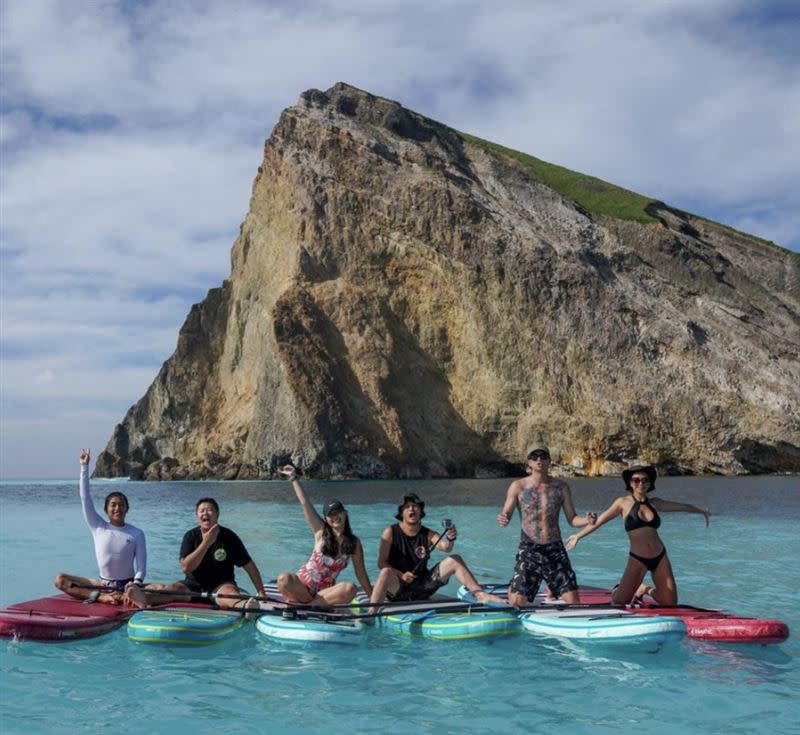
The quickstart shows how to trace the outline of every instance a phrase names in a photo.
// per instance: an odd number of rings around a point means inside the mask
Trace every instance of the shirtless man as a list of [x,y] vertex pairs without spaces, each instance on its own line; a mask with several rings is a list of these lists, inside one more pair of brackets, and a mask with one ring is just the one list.
[[521,539],[514,572],[508,591],[509,604],[520,606],[532,603],[543,578],[554,596],[569,604],[579,603],[578,585],[561,537],[559,526],[559,515],[562,509],[568,522],[575,528],[595,524],[596,514],[590,512],[585,516],[577,516],[567,482],[549,476],[550,452],[546,446],[537,446],[529,452],[526,463],[531,476],[513,482],[509,487],[503,508],[497,516],[499,526],[507,526],[517,506],[521,516]]
[[117,605],[127,602],[143,608],[147,604],[141,587],[144,582],[147,560],[145,535],[140,529],[127,523],[125,519],[129,509],[127,497],[119,491],[109,493],[103,506],[109,520],[105,520],[96,512],[90,492],[89,473],[90,451],[82,449],[79,457],[80,465],[79,491],[84,517],[92,533],[100,578],[87,578],[61,573],[55,579],[55,586],[70,596],[92,602],[97,601]]

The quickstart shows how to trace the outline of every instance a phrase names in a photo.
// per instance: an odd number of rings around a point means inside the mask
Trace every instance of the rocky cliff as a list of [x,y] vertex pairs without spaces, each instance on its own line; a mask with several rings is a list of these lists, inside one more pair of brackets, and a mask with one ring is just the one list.
[[231,277],[191,309],[172,354],[143,398],[131,408],[98,459],[96,475],[156,478],[267,478],[289,457],[313,475],[374,477],[479,476],[507,471],[540,436],[548,443],[562,472],[614,474],[630,459],[647,460],[675,473],[800,472],[800,259],[773,245],[649,200],[634,217],[603,206],[619,196],[636,195],[574,173],[570,197],[544,164],[454,131],[387,100],[340,83],[326,92],[311,90],[283,114],[266,143],[247,214],[233,247]]

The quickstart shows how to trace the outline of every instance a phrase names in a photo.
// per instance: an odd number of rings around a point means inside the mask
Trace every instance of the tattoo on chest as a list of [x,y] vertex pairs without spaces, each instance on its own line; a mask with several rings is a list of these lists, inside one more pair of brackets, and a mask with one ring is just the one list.
[[562,484],[551,481],[534,486],[525,487],[520,496],[520,509],[522,521],[522,530],[533,541],[539,543],[547,543],[561,538],[558,522],[560,510],[563,504],[564,495]]

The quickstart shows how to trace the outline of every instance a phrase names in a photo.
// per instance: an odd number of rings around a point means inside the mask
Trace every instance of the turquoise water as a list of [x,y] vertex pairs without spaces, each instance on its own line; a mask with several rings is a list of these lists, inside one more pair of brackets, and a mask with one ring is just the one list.
[[[650,733],[797,733],[800,642],[798,526],[800,519],[800,481],[784,478],[664,478],[657,483],[662,497],[710,506],[713,516],[708,530],[697,515],[667,514],[661,531],[675,568],[682,602],[786,621],[793,634],[779,646],[739,646],[682,641],[654,653],[571,646],[526,635],[492,641],[440,642],[405,638],[370,629],[361,647],[290,644],[257,637],[252,623],[241,629],[232,640],[207,649],[154,648],[129,642],[124,628],[94,640],[56,645],[0,641],[0,731],[10,734],[95,732],[134,733],[202,733],[218,730],[231,733],[412,732],[422,733],[535,732],[607,733],[642,729]],[[193,523],[194,501],[211,494],[222,508],[221,522],[239,532],[266,578],[298,567],[311,550],[311,537],[287,485],[280,483],[93,483],[98,506],[111,487],[124,489],[132,504],[129,519],[148,533],[149,580],[179,579],[177,554],[182,535]],[[428,500],[428,526],[450,516],[459,527],[458,550],[482,581],[506,581],[512,568],[518,530],[500,529],[493,520],[505,494],[506,481],[421,481],[417,482],[307,483],[316,504],[333,495],[349,504],[354,531],[362,538],[373,580],[379,533],[391,521],[398,499],[411,488]],[[53,593],[52,578],[60,571],[92,575],[96,571],[91,540],[80,513],[76,482],[0,483],[0,601],[3,605]],[[609,586],[617,581],[628,551],[623,531],[616,521],[583,542],[571,555],[581,584]],[[614,480],[572,480],[578,511],[601,510],[617,492]]]

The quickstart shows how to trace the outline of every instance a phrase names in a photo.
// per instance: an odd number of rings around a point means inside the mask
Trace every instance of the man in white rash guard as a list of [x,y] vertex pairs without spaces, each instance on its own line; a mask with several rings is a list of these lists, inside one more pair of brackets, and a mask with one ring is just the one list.
[[90,494],[89,475],[90,452],[84,448],[80,454],[80,495],[84,516],[93,536],[100,578],[86,578],[62,573],[55,578],[55,586],[70,596],[92,602],[97,601],[117,605],[128,602],[143,609],[148,604],[143,588],[147,561],[145,534],[140,529],[125,522],[129,506],[126,496],[117,491],[111,493],[105,498],[104,509],[109,521],[104,520],[96,511]]

